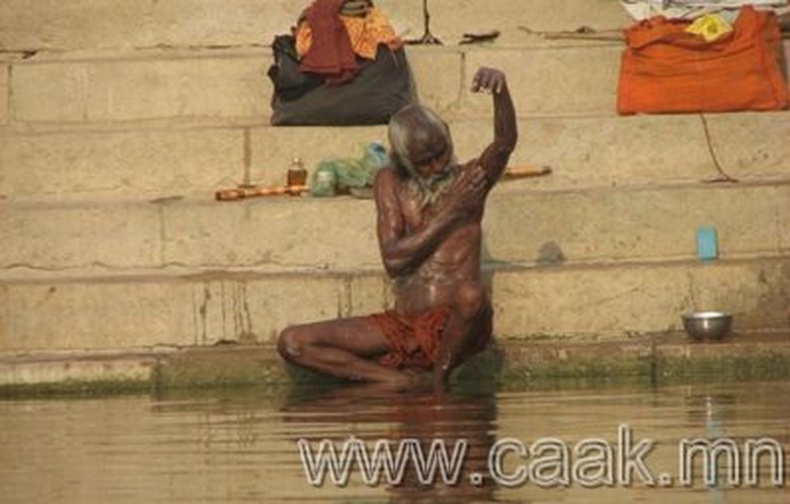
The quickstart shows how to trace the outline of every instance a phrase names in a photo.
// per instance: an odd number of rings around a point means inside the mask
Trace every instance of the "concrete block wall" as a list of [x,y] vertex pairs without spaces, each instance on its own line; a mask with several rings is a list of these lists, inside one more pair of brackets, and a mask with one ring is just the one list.
[[[268,42],[288,28],[306,3],[262,0],[137,2],[71,0],[63,2],[7,0],[0,4],[0,232],[5,239],[0,254],[0,351],[208,344],[224,339],[268,341],[287,324],[380,310],[391,302],[378,258],[372,202],[349,199],[278,198],[229,203],[213,202],[213,191],[240,183],[281,184],[292,156],[302,156],[310,168],[325,158],[358,156],[364,143],[387,138],[385,127],[280,128],[269,126],[271,88],[265,73],[272,60]],[[475,156],[491,137],[490,97],[472,95],[467,88],[476,67],[487,64],[506,69],[519,114],[521,138],[512,165],[552,165],[552,176],[501,184],[493,193],[486,218],[485,255],[497,312],[497,333],[504,337],[546,335],[591,338],[678,329],[680,311],[698,308],[732,310],[742,331],[790,328],[788,175],[790,112],[617,117],[615,107],[620,42],[547,40],[540,32],[622,28],[630,22],[616,0],[431,1],[431,31],[448,44],[441,47],[409,46],[408,55],[421,100],[449,119],[460,158]],[[421,0],[377,2],[407,39],[423,35]],[[722,260],[707,265],[695,261],[695,231],[700,224],[717,227]],[[502,31],[495,44],[459,47],[463,32]],[[708,183],[721,176],[721,168],[739,184]]]

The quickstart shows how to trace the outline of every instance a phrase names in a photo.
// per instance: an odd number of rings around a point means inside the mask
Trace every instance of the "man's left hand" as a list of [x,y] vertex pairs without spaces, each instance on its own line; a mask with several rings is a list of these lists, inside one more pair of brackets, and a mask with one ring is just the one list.
[[478,92],[489,91],[498,94],[505,88],[506,82],[505,74],[501,71],[497,69],[486,67],[481,67],[476,73],[473,79],[472,91],[477,93]]

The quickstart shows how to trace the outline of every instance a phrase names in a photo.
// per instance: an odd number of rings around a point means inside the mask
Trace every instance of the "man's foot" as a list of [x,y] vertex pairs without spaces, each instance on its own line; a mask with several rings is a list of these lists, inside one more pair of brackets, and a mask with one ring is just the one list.
[[401,371],[401,377],[384,383],[396,391],[411,391],[430,387],[431,374],[427,373],[418,373],[409,370]]

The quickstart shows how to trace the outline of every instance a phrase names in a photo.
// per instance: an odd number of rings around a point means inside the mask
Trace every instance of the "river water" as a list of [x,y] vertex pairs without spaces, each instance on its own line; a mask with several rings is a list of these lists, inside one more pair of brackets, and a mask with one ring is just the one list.
[[[439,398],[428,391],[400,393],[362,386],[309,387],[93,398],[11,400],[0,402],[0,503],[278,503],[282,502],[385,503],[406,502],[651,503],[789,503],[786,454],[790,448],[790,382],[730,383],[663,387],[545,388],[517,391],[456,391]],[[366,470],[362,453],[371,455],[376,447],[389,447],[394,465],[403,460],[404,473]],[[347,474],[320,473],[318,464],[320,443],[337,448],[338,464],[354,459]],[[706,483],[703,468],[704,448],[694,451],[703,440],[718,441],[717,478]],[[430,466],[431,446],[447,454],[443,482],[441,465]],[[340,457],[344,445],[349,448],[348,458]]]

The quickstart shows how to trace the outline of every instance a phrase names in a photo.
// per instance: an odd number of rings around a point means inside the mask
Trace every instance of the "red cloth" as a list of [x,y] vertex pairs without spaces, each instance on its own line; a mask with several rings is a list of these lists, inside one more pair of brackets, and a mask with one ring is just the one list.
[[[432,369],[437,360],[441,338],[450,314],[449,307],[438,307],[413,316],[408,316],[392,311],[371,315],[370,319],[380,330],[388,342],[390,348],[388,352],[378,359],[379,363],[387,367],[398,369],[407,369],[417,371],[427,371]],[[481,336],[468,351],[463,352],[468,356],[483,350],[488,344],[490,340],[490,317],[486,316],[481,327],[475,328],[481,330]]]
[[768,11],[757,11],[749,6],[743,8],[733,26],[734,31],[710,43],[698,36],[684,31],[691,22],[678,20],[669,20],[660,16],[648,19],[626,30],[627,46],[623,53],[618,92],[618,110],[619,114],[678,112],[717,112],[747,110],[778,110],[786,108],[788,103],[788,88],[778,61],[781,48],[781,36],[775,13]]
[[341,84],[350,80],[355,76],[359,69],[347,30],[339,15],[344,0],[316,0],[307,11],[306,20],[312,32],[312,43],[309,50],[303,57],[300,64],[300,69],[304,72],[310,72],[326,76],[328,84]]

